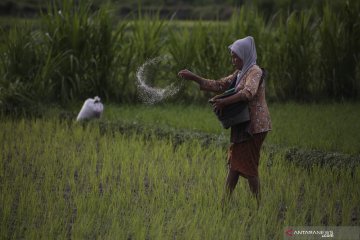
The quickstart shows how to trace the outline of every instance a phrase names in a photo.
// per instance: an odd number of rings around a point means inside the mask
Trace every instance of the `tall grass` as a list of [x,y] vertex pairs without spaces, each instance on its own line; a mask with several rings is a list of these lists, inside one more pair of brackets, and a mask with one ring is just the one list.
[[[286,100],[290,98],[297,100],[308,100],[317,98],[312,89],[318,90],[319,86],[317,72],[318,60],[317,45],[316,32],[317,22],[313,18],[313,12],[292,12],[286,19],[286,21],[281,21],[274,35],[275,40],[272,46],[275,54],[270,54],[269,63],[271,64],[268,68],[271,72],[271,83],[275,92],[276,97],[281,100]],[[271,48],[267,50],[271,53]],[[270,63],[276,63],[275,65]]]
[[[231,74],[234,70],[232,67],[228,46],[238,38],[243,35],[250,34],[261,39],[263,35],[262,30],[265,24],[260,15],[255,11],[242,8],[233,15],[231,20],[225,23],[216,21],[214,22],[198,22],[187,28],[181,28],[170,33],[170,37],[168,43],[168,50],[174,59],[174,70],[187,68],[201,75],[211,79],[217,79]],[[200,92],[191,85],[186,85],[182,92],[189,101],[197,101],[202,100],[210,95]],[[260,52],[263,48],[263,44],[259,44]]]
[[119,52],[114,51],[116,45],[112,44],[119,38],[119,33],[112,28],[112,18],[108,11],[105,7],[96,12],[91,11],[90,5],[82,1],[78,4],[71,1],[63,1],[59,4],[49,5],[48,13],[44,14],[39,24],[40,28],[36,30],[27,25],[11,29],[7,37],[3,40],[1,89],[3,93],[1,99],[6,109],[11,109],[13,105],[21,107],[25,109],[35,103],[57,102],[65,104],[75,99],[84,98],[95,95],[100,95],[107,99],[114,95],[116,81],[113,81],[115,71],[113,70]]
[[358,2],[351,2],[351,4],[348,2],[341,7],[338,11],[333,11],[330,5],[326,5],[323,9],[323,16],[322,21],[319,27],[320,40],[321,68],[321,78],[323,81],[324,86],[323,93],[324,94],[331,98],[356,98],[359,93],[359,80],[356,69],[359,64],[359,57],[360,45],[358,40],[357,40],[360,35],[360,18],[358,12],[360,5]]
[[[301,10],[290,12],[280,11],[266,21],[256,8],[246,5],[233,14],[231,20],[224,22],[216,21],[210,22],[196,21],[189,24],[182,24],[172,21],[161,20],[158,13],[152,16],[141,15],[133,21],[121,20],[117,21],[107,5],[94,11],[89,3],[63,0],[60,4],[50,5],[48,13],[44,13],[36,28],[28,25],[20,26],[9,31],[3,30],[4,35],[1,39],[0,93],[1,109],[11,109],[15,106],[28,106],[35,102],[47,103],[51,102],[64,104],[94,95],[120,102],[137,102],[137,95],[135,81],[135,73],[139,66],[148,59],[159,56],[166,56],[170,59],[168,68],[164,69],[159,65],[156,85],[165,85],[178,80],[175,74],[181,69],[186,67],[205,77],[216,79],[233,72],[227,47],[235,40],[253,34],[257,45],[259,65],[268,69],[269,75],[267,82],[269,99],[282,101],[293,100],[298,101],[359,99],[360,56],[359,52],[359,4],[357,0],[333,4],[329,3],[313,10]],[[178,98],[187,101],[205,101],[209,95],[200,92],[187,84],[181,91]]]
[[63,1],[58,5],[49,6],[49,12],[42,18],[42,30],[46,33],[50,40],[50,44],[51,48],[55,54],[66,52],[67,54],[60,69],[61,74],[60,78],[56,79],[55,86],[56,91],[54,93],[55,97],[63,102],[88,96],[99,95],[107,99],[114,93],[110,90],[114,88],[114,66],[116,57],[121,52],[115,52],[115,43],[121,32],[114,30],[111,15],[106,7],[94,12],[91,9],[91,5],[82,1],[78,4],[71,1]]
[[226,176],[225,158],[226,150],[215,145],[204,147],[195,140],[190,140],[180,145],[175,143],[172,138],[162,140],[141,135],[124,136],[118,133],[100,132],[96,123],[87,125],[61,123],[56,120],[41,119],[12,121],[5,119],[0,123],[0,138],[1,158],[0,162],[1,192],[0,230],[1,238],[50,238],[67,239],[71,238],[134,239],[280,239],[283,234],[283,227],[290,225],[359,226],[359,204],[360,194],[358,186],[360,169],[336,169],[314,167],[308,172],[283,160],[283,152],[271,153],[266,151],[262,152],[260,170],[262,182],[262,201],[258,210],[254,199],[251,195],[246,182],[241,179],[230,202],[222,208],[221,201],[224,191],[224,180]]
[[61,73],[58,71],[59,67],[63,62],[67,52],[53,52],[51,48],[46,44],[48,40],[46,36],[40,31],[32,31],[28,25],[21,28],[16,27],[12,29],[4,42],[1,63],[2,76],[0,80],[0,100],[2,104],[2,110],[13,112],[21,111],[26,109],[30,111],[36,110],[36,104],[51,100],[53,96],[53,92],[56,87],[54,83],[57,78],[61,77]]

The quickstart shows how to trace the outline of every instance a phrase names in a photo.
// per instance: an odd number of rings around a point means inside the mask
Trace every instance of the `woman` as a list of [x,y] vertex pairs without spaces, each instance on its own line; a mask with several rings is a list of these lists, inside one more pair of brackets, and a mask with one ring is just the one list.
[[231,126],[231,142],[228,159],[228,174],[226,182],[226,187],[230,197],[237,183],[240,175],[247,179],[251,190],[259,202],[260,198],[260,183],[258,173],[258,169],[261,146],[266,136],[267,132],[271,130],[271,122],[269,112],[265,98],[265,82],[262,77],[263,73],[262,69],[256,64],[257,57],[255,43],[253,37],[250,36],[236,41],[229,47],[231,53],[232,63],[237,70],[229,76],[216,81],[206,79],[197,75],[186,69],[180,71],[178,74],[182,78],[194,81],[200,85],[200,89],[205,91],[220,92],[224,92],[235,80],[235,88],[236,92],[234,95],[221,99],[213,99],[213,106],[215,111],[221,111],[225,106],[240,101],[244,101],[248,102],[250,117],[250,122],[246,128],[235,126]]

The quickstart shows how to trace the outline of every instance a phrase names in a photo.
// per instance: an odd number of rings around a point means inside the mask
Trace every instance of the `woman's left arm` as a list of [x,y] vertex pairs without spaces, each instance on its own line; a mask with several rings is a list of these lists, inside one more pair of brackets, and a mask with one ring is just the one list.
[[253,69],[246,78],[245,80],[245,84],[243,89],[241,89],[235,94],[226,98],[220,99],[216,99],[214,102],[213,106],[217,109],[221,109],[226,106],[233,103],[241,101],[251,101],[254,97],[256,94],[259,87],[260,82],[262,74],[262,70],[260,69]]

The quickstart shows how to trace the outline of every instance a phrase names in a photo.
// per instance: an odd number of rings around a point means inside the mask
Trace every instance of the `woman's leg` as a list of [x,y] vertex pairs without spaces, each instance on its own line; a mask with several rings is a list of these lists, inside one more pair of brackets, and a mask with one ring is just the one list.
[[229,169],[228,174],[226,181],[226,189],[228,196],[229,197],[230,197],[232,193],[235,188],[238,181],[240,175],[239,172],[232,170]]
[[255,176],[249,176],[247,177],[250,189],[252,193],[253,193],[257,200],[258,204],[259,204],[261,196],[260,193],[260,182],[259,177]]
[[225,193],[222,200],[222,207],[224,207],[226,202],[229,200],[230,200],[232,193],[234,190],[238,181],[239,177],[239,173],[235,171],[233,171],[229,169],[225,185]]

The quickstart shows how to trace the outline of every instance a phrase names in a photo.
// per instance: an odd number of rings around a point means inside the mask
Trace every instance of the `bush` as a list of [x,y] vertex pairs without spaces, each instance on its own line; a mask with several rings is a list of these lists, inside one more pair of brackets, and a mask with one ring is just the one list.
[[25,108],[34,104],[51,102],[66,104],[72,101],[86,98],[90,96],[99,95],[106,99],[115,94],[113,90],[116,83],[113,69],[120,53],[116,49],[115,43],[119,37],[118,32],[113,29],[111,16],[105,8],[95,11],[91,10],[91,5],[80,1],[79,4],[64,0],[61,4],[50,5],[47,13],[43,15],[40,21],[40,27],[34,31],[31,26],[23,26],[12,29],[4,39],[3,46],[1,69],[2,80],[0,85],[2,108],[11,111],[14,107]]
[[360,45],[359,41],[360,31],[360,18],[359,13],[360,5],[357,0],[348,2],[335,10],[330,5],[326,5],[323,10],[323,17],[319,29],[320,41],[321,71],[321,78],[323,81],[323,95],[329,98],[342,99],[355,99],[359,97],[359,83],[360,79],[356,74],[356,67],[359,62],[360,56]]
[[[22,25],[7,31],[3,29],[0,41],[1,56],[0,67],[0,106],[3,111],[14,111],[14,109],[28,109],[41,103],[53,103],[66,104],[97,95],[106,101],[126,102],[138,102],[135,81],[136,69],[148,59],[164,55],[171,60],[167,69],[160,68],[153,70],[159,74],[157,85],[164,85],[178,80],[176,74],[179,70],[186,67],[205,77],[215,79],[225,76],[233,71],[227,46],[237,39],[250,35],[254,36],[256,42],[258,55],[258,64],[268,70],[269,76],[267,81],[268,95],[272,100],[285,101],[292,100],[299,101],[359,99],[360,87],[359,70],[360,48],[359,38],[360,32],[360,2],[353,0],[329,4],[309,10],[303,10],[288,12],[280,11],[266,21],[256,8],[246,5],[234,13],[230,21],[214,21],[210,22],[194,21],[186,23],[160,20],[159,13],[149,17],[141,15],[134,21],[116,21],[107,4],[95,10],[90,3],[64,0],[60,4],[56,2],[48,7],[48,12],[43,14],[38,26]],[[199,91],[190,84],[186,84],[181,90],[177,99],[188,101],[206,101],[210,95]]]

